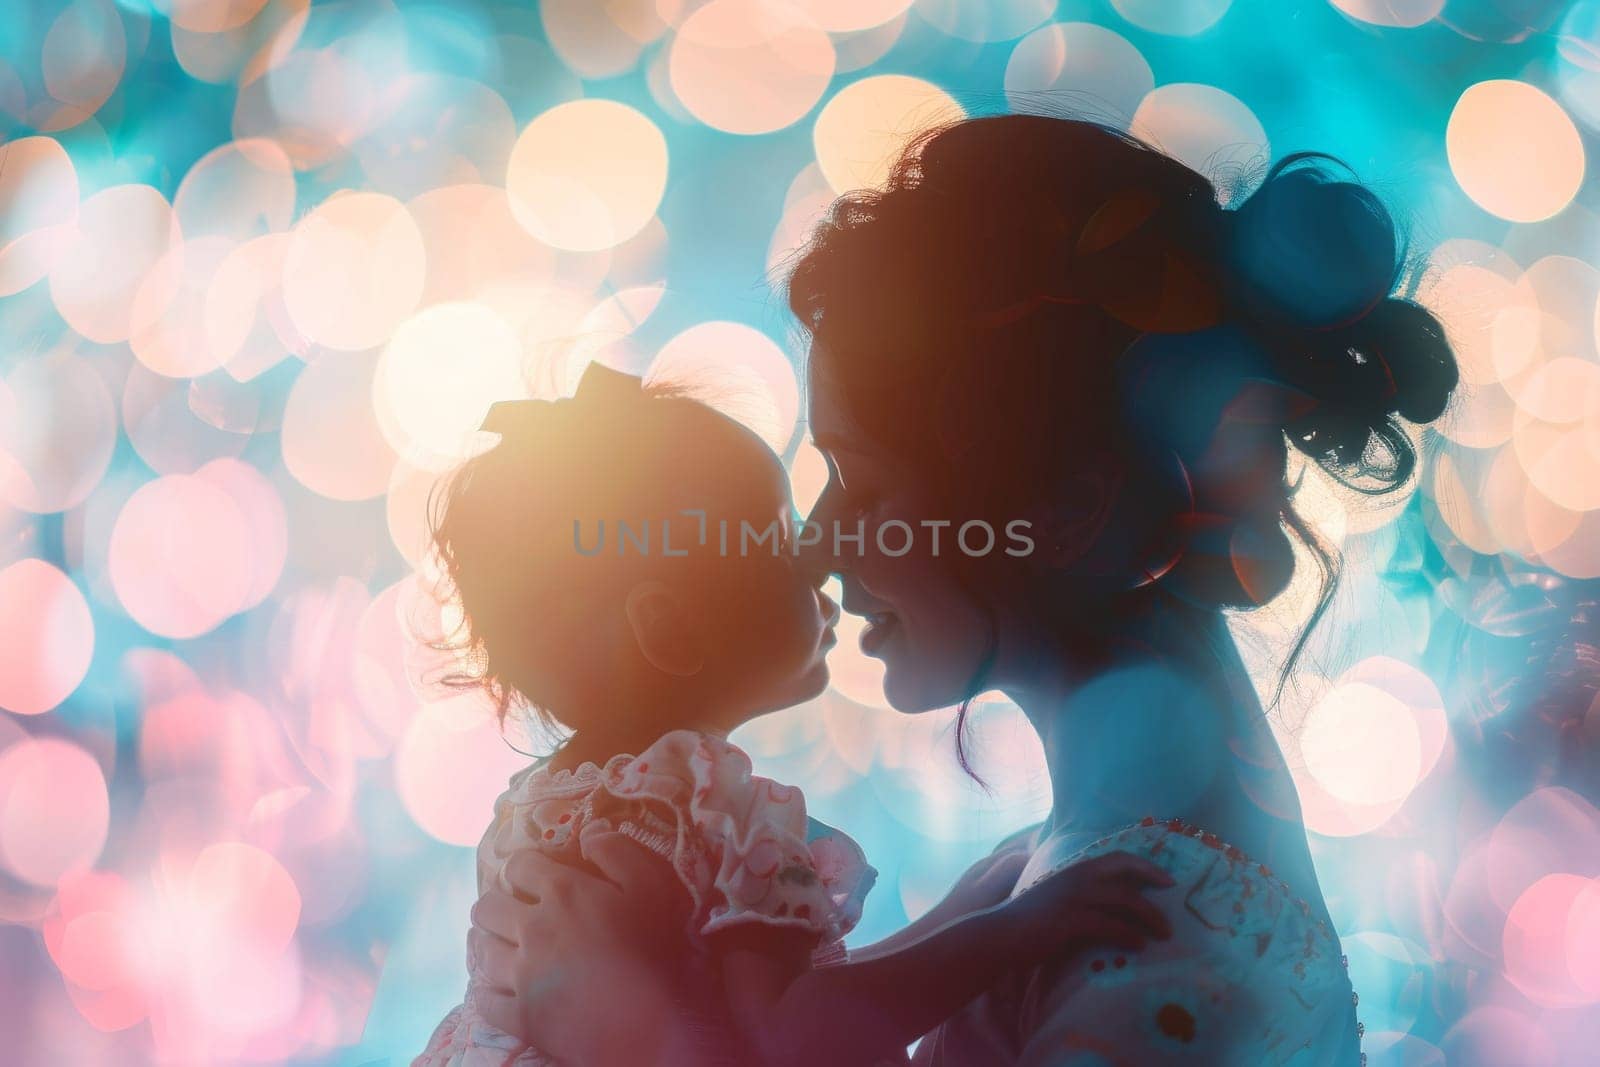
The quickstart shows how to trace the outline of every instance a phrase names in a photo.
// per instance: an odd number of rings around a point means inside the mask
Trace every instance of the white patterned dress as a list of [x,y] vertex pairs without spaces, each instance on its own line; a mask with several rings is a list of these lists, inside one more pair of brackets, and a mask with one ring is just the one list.
[[1354,995],[1336,933],[1267,868],[1209,833],[1180,821],[1149,818],[1049,864],[1038,876],[1110,851],[1126,851],[1154,862],[1173,876],[1176,886],[1149,894],[1172,922],[1173,936],[1134,953],[1095,949],[1008,976],[925,1037],[913,1056],[914,1067],[1156,1067],[1205,1064],[1232,1067],[1357,1067],[1365,1063]]

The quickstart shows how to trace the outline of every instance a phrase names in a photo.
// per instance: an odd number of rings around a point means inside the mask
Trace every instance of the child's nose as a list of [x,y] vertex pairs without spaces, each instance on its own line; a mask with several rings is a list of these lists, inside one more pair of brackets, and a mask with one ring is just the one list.
[[840,521],[840,495],[831,482],[804,521],[808,529],[800,551],[801,560],[810,569],[819,574],[818,582],[825,580],[831,574],[846,574],[850,553],[839,553],[839,541],[835,539]]

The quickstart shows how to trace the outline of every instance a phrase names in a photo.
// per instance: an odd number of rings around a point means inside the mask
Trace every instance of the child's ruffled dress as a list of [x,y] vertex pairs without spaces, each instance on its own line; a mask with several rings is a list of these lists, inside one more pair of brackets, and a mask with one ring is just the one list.
[[[842,938],[859,921],[863,901],[877,876],[853,839],[808,817],[801,791],[752,774],[749,756],[725,740],[686,730],[667,734],[637,756],[616,755],[602,767],[587,762],[575,770],[552,771],[536,765],[518,773],[496,803],[494,819],[477,849],[480,891],[516,850],[534,848],[579,865],[585,862],[584,839],[590,834],[618,830],[668,860],[693,902],[691,932],[702,936],[732,925],[752,923],[809,930],[820,938],[813,960],[817,965],[845,958]],[[447,1014],[412,1067],[540,1067],[555,1062],[531,1046],[486,1024],[474,1011],[474,988],[482,979],[470,962],[467,1001]]]

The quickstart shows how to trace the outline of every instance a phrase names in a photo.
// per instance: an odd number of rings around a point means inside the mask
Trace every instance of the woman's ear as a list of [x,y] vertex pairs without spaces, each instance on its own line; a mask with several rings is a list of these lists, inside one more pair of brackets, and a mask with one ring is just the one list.
[[626,597],[624,611],[636,645],[646,660],[663,673],[678,677],[692,677],[703,668],[705,659],[701,632],[678,595],[662,581],[649,579],[632,586]]
[[1058,486],[1054,498],[1043,502],[1035,515],[1031,517],[1031,532],[1037,545],[1035,557],[1048,566],[1065,566],[1083,558],[1094,549],[1114,513],[1121,484],[1121,476],[1109,462],[1103,465],[1090,463],[1070,476]]

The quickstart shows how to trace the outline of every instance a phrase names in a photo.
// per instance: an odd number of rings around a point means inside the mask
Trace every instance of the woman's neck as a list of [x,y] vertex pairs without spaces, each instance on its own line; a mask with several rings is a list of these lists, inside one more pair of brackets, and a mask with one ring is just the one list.
[[1102,835],[1147,816],[1178,817],[1245,839],[1256,835],[1241,824],[1262,804],[1297,809],[1291,781],[1250,679],[1220,613],[1199,611],[1168,601],[1121,627],[1114,647],[1091,669],[1075,668],[1062,656],[1043,657],[1028,684],[1006,689],[1031,720],[1042,741],[1052,780],[1053,802],[1046,833]]

